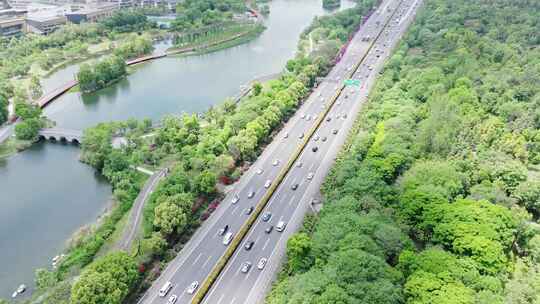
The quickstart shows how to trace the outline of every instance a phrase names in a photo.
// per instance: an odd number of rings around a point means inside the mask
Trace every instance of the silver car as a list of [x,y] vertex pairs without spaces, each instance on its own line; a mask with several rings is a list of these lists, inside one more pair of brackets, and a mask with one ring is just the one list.
[[187,293],[189,294],[193,294],[198,287],[199,286],[199,282],[197,281],[195,281],[191,283],[186,290]]
[[241,268],[241,272],[244,273],[250,272],[249,271],[252,265],[252,263],[248,261],[247,261],[243,263]]
[[257,268],[260,270],[264,269],[265,266],[267,262],[267,258],[264,258],[264,257],[260,259],[257,265]]

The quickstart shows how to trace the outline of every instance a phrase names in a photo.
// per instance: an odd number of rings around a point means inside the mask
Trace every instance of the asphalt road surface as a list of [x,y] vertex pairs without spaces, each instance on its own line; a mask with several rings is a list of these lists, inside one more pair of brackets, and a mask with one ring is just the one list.
[[[186,288],[194,281],[202,283],[226,249],[217,231],[227,225],[234,234],[248,218],[244,209],[256,205],[266,191],[265,181],[273,181],[303,140],[299,138],[312,127],[316,116],[322,115],[326,106],[352,68],[369,50],[370,52],[353,77],[361,80],[361,87],[346,87],[328,114],[331,120],[323,122],[297,161],[302,167],[293,166],[263,211],[273,213],[269,222],[257,221],[231,259],[205,299],[205,303],[220,304],[257,303],[261,302],[283,255],[287,238],[300,226],[305,212],[309,209],[311,199],[318,189],[339,150],[356,116],[386,57],[409,23],[420,0],[386,0],[355,36],[341,60],[286,125],[242,178],[234,191],[227,196],[212,216],[208,219],[165,270],[139,302],[146,304],[167,303],[168,297],[174,294],[178,296],[176,303],[190,303],[194,294],[186,293]],[[285,231],[281,233],[274,229],[269,235],[263,231],[269,225],[275,225],[280,221],[288,222]],[[158,297],[158,291],[166,281],[172,282],[173,287],[165,297]],[[247,261],[252,262],[252,269],[246,274],[240,272],[241,264]],[[262,271],[256,268],[260,257],[268,258],[268,263]],[[254,247],[249,251],[244,250],[243,245],[245,241],[255,241]],[[234,205],[232,200],[236,194],[240,200]],[[361,41],[367,34],[371,37],[370,41]],[[310,180],[306,179],[310,172],[315,176]],[[299,184],[296,190],[290,189],[293,184]],[[256,192],[252,198],[247,197],[251,191]],[[316,145],[318,152],[311,151]],[[390,27],[384,28],[388,21]],[[373,41],[380,34],[379,40]]]

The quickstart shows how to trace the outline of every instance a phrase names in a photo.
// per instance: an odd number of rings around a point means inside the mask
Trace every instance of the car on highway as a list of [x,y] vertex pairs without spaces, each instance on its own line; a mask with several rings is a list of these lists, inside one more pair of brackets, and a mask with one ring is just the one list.
[[303,139],[304,137],[304,133],[302,133],[299,135],[299,139]]
[[253,190],[248,193],[248,198],[253,198],[255,194],[255,190],[254,192]]
[[160,289],[158,293],[160,297],[165,297],[166,295],[170,290],[173,286],[173,284],[169,281],[167,281]]
[[264,222],[268,222],[271,218],[272,214],[269,212],[265,212],[262,217],[262,219]]
[[220,235],[220,236],[225,234],[228,230],[229,229],[229,225],[226,225],[218,231],[218,235]]
[[296,165],[297,168],[301,168],[303,165],[303,163],[302,162],[298,162]]
[[255,207],[251,206],[245,209],[245,214],[248,215],[249,215],[253,212],[254,208]]
[[275,159],[272,164],[274,166],[280,165],[278,164],[280,163],[279,159]]
[[270,225],[265,229],[265,233],[270,234],[272,232],[273,228],[273,227],[274,226]]
[[235,194],[232,199],[231,202],[232,204],[236,204],[239,200],[239,198],[238,194]]
[[223,238],[223,239],[222,243],[225,245],[231,244],[229,243],[232,241],[233,237],[233,233],[231,232],[227,232]]
[[264,258],[264,257],[260,259],[257,265],[257,268],[260,270],[264,269],[265,266],[267,262],[267,258]]
[[345,113],[343,113],[342,118],[345,119],[347,118],[347,114]]
[[304,119],[306,116],[306,114],[302,113],[301,115],[301,119]]
[[327,139],[326,135],[325,137],[324,135],[321,140],[323,141],[321,142],[325,142]]
[[248,261],[247,261],[243,263],[241,267],[241,272],[243,273],[245,273],[249,272],[250,269],[252,265],[252,263]]
[[300,184],[296,183],[292,185],[291,188],[293,191],[298,189],[299,185]]
[[258,168],[256,172],[259,176],[260,175],[265,171],[261,168],[260,168],[259,169]]
[[313,152],[317,152],[318,151],[318,147],[316,146],[314,146],[313,148],[312,146],[312,150]]
[[193,294],[198,287],[199,286],[199,282],[197,281],[195,281],[191,283],[186,290],[187,293],[189,294]]
[[169,304],[173,304],[176,303],[176,302],[178,298],[178,296],[177,295],[173,295],[170,297],[169,298],[167,303]]
[[277,225],[276,224],[276,229],[278,232],[282,232],[284,231],[286,227],[286,223],[283,221],[279,221]]
[[313,140],[316,141],[317,141],[321,138],[317,135],[315,136],[314,136]]
[[287,139],[289,137],[289,133],[285,133],[284,138],[285,139]]
[[338,131],[339,130],[335,129],[332,131],[332,135],[333,133],[334,135],[338,133]]
[[309,115],[307,115],[306,118],[307,121],[310,121],[312,117]]
[[329,116],[326,118],[327,123],[328,122],[330,122],[332,118]]
[[255,242],[253,241],[247,241],[244,246],[244,249],[247,251],[251,250],[254,245]]
[[265,184],[264,185],[265,188],[269,188],[270,187],[272,182],[270,181],[272,180],[266,180]]
[[313,172],[309,172],[307,176],[308,181],[309,180],[312,180],[314,176],[314,173]]

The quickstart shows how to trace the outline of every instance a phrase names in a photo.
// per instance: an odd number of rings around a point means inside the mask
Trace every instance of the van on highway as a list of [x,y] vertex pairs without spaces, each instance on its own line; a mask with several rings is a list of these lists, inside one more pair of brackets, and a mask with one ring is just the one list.
[[172,287],[172,283],[169,281],[167,281],[162,287],[159,291],[159,296],[161,297],[165,297],[168,292],[169,292]]
[[231,232],[227,232],[223,238],[223,244],[226,245],[230,244],[230,241],[231,243],[233,237],[233,233]]

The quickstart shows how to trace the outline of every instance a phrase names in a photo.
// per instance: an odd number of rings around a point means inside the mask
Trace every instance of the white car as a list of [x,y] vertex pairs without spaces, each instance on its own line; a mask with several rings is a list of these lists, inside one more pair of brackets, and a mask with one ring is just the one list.
[[308,181],[309,180],[312,180],[314,176],[314,173],[313,172],[309,172],[307,176]]
[[303,119],[307,116],[305,114],[301,114],[301,119]]
[[199,286],[199,282],[197,281],[195,281],[191,283],[186,290],[187,293],[189,294],[193,294],[198,287]]
[[166,295],[170,290],[173,286],[171,282],[169,281],[167,281],[161,288],[159,291],[159,296],[161,297],[165,297]]
[[257,268],[260,270],[264,269],[265,266],[267,262],[267,258],[264,258],[264,257],[260,259],[257,265]]
[[261,168],[260,168],[255,172],[259,175],[260,175],[265,171]]
[[276,226],[276,230],[279,232],[283,232],[285,230],[286,224],[284,221],[279,221],[277,225]]
[[264,185],[265,188],[269,188],[271,185],[271,180],[266,180],[265,184]]
[[277,159],[275,159],[272,164],[274,166],[280,165],[279,164],[280,161]]
[[177,303],[176,302],[178,298],[178,296],[176,295],[172,295],[168,300],[169,301],[166,303],[171,304]]
[[231,201],[232,204],[236,204],[239,200],[239,196],[236,194],[235,194]]
[[233,237],[233,233],[231,232],[227,232],[224,237],[223,240],[223,245],[227,246],[232,241]]

